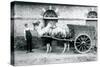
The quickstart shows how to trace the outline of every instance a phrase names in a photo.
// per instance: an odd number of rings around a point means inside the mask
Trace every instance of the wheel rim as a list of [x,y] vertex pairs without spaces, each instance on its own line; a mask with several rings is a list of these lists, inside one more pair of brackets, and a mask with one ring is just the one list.
[[75,41],[75,49],[80,53],[84,53],[88,52],[91,48],[91,40],[89,36],[85,35],[81,35],[77,37]]

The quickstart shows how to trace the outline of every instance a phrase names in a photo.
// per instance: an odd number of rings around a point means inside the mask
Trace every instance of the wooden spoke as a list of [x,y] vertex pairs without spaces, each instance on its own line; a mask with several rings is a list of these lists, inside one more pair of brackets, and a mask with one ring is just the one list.
[[80,35],[80,36],[76,38],[75,42],[74,46],[75,44],[75,49],[80,53],[85,53],[89,51],[91,47],[91,42],[90,38],[86,35]]

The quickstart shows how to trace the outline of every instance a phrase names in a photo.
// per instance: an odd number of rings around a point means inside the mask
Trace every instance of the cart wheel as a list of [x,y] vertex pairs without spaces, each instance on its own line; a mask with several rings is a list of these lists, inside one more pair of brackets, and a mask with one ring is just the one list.
[[91,47],[91,42],[92,42],[89,36],[87,35],[79,35],[75,40],[75,41],[74,45],[77,52],[82,53],[86,53],[90,51]]

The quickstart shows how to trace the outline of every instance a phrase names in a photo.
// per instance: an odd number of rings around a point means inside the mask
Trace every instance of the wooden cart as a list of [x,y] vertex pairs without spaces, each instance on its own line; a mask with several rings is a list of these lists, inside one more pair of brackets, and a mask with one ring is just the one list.
[[95,34],[95,28],[93,26],[81,25],[76,25],[68,24],[68,26],[70,30],[70,35],[69,33],[70,36],[65,39],[55,38],[57,37],[45,36],[41,37],[43,38],[47,38],[47,41],[49,39],[53,40],[64,41],[64,48],[62,52],[63,53],[67,50],[65,49],[69,49],[69,46],[73,44],[68,44],[68,42],[74,42],[74,46],[75,50],[79,53],[86,53],[90,51],[93,46],[94,46],[93,41],[96,36],[95,37],[96,32]]

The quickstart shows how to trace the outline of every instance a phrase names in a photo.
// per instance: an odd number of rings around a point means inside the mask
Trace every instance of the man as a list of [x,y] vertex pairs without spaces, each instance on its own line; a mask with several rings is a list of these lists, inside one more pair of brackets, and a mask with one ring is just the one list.
[[28,24],[23,25],[25,26],[24,33],[24,37],[27,43],[27,52],[26,53],[30,52],[34,52],[32,50],[32,36],[29,26],[28,28]]

